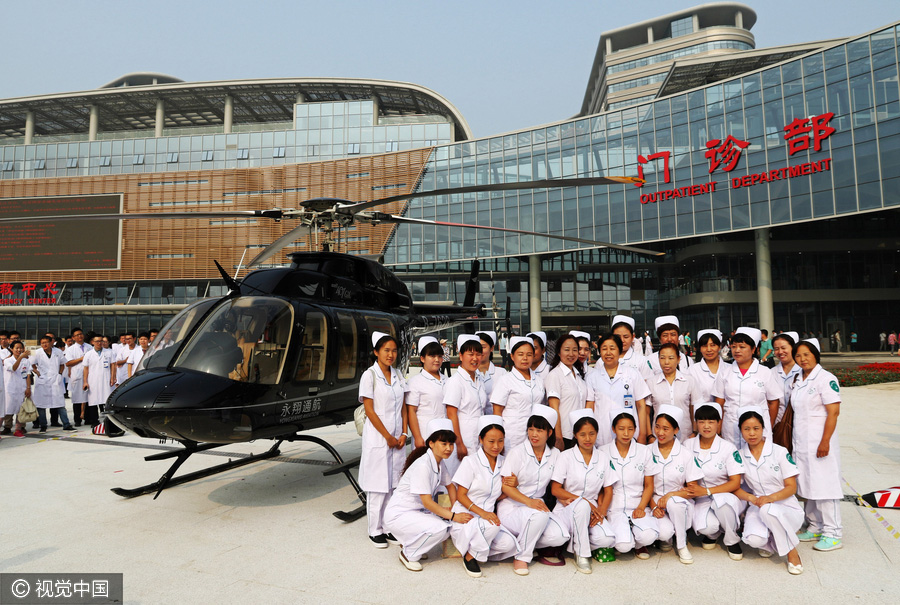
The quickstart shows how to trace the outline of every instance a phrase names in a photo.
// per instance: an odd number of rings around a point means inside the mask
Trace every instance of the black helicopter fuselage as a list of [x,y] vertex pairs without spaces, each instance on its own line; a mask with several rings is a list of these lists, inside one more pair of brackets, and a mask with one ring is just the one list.
[[404,283],[378,263],[350,255],[323,252],[292,254],[290,267],[252,271],[228,296],[218,300],[202,300],[181,311],[160,333],[140,371],[113,392],[106,404],[113,422],[144,437],[173,439],[184,442],[229,443],[288,435],[310,429],[352,421],[358,402],[358,387],[361,374],[371,368],[371,334],[376,331],[394,334],[400,344],[397,365],[405,370],[415,336],[435,331],[483,314],[483,308],[470,305],[472,297],[467,295],[468,306],[428,307],[414,305]]

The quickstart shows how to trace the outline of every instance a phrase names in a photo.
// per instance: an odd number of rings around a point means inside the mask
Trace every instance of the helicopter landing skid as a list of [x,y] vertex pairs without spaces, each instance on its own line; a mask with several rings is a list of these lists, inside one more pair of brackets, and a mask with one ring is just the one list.
[[278,440],[267,452],[233,460],[174,478],[174,474],[177,470],[192,454],[228,445],[213,443],[185,445],[185,449],[165,452],[144,457],[146,461],[160,460],[170,458],[176,458],[170,468],[154,483],[131,489],[118,487],[110,489],[113,493],[126,498],[131,498],[156,492],[153,499],[156,499],[165,488],[185,483],[194,480],[203,478],[255,462],[279,456],[282,440]]
[[334,511],[333,516],[346,523],[350,523],[357,520],[366,514],[366,495],[349,470],[359,465],[360,457],[345,462],[340,454],[331,444],[316,436],[296,434],[289,437],[283,437],[288,441],[305,441],[317,444],[327,450],[338,464],[322,473],[324,477],[343,473],[354,489],[358,498],[363,503],[359,507],[351,511]]

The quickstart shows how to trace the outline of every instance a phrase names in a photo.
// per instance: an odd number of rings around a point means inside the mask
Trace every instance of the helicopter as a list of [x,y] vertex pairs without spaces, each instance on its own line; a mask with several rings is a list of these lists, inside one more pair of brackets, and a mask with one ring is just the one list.
[[[322,250],[289,253],[290,267],[255,269],[238,282],[215,262],[229,292],[222,298],[199,300],[187,306],[161,329],[136,372],[112,393],[106,403],[109,421],[144,438],[177,441],[182,448],[144,457],[148,461],[175,458],[171,466],[156,482],[136,488],[112,488],[115,494],[129,498],[152,493],[158,498],[163,489],[279,455],[282,442],[308,441],[327,449],[337,463],[323,474],[344,473],[363,505],[353,511],[333,513],[342,521],[351,521],[365,514],[365,496],[351,472],[359,460],[345,461],[330,443],[305,431],[354,421],[360,375],[370,366],[370,336],[377,331],[393,335],[401,346],[397,364],[405,373],[413,343],[418,336],[485,318],[485,305],[476,304],[479,263],[475,259],[461,306],[414,302],[406,285],[383,265],[367,258],[334,251],[333,226],[345,227],[355,223],[410,223],[488,229],[591,244],[658,256],[661,252],[580,238],[513,229],[409,218],[371,210],[378,205],[425,196],[508,190],[637,183],[642,179],[627,177],[586,177],[495,184],[404,194],[356,203],[336,198],[311,198],[296,209],[26,217],[0,218],[2,223],[111,219],[164,219],[242,217],[298,220],[300,224],[266,247],[247,266],[252,268],[273,256],[309,229],[320,229],[325,235]],[[226,445],[268,438],[276,443],[267,451],[175,477],[176,470],[193,454]]]

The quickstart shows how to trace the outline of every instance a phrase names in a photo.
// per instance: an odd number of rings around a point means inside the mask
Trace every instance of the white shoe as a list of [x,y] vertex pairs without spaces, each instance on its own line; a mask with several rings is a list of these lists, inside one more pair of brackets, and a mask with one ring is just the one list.
[[523,561],[514,560],[514,574],[521,576],[525,576],[529,575],[529,570],[528,563]]
[[405,555],[401,547],[399,555],[399,559],[408,570],[413,571],[422,571],[423,567],[418,561],[410,561]]
[[693,559],[692,555],[687,547],[677,549],[677,552],[679,559],[682,564],[692,564],[694,560]]
[[799,575],[803,573],[803,568],[802,564],[798,565],[794,565],[788,561],[787,566],[788,572],[792,575]]
[[660,551],[666,553],[666,552],[670,552],[673,548],[672,543],[667,541],[660,541],[658,546]]
[[575,563],[577,571],[586,574],[592,574],[592,569],[590,559],[585,557],[581,557],[576,555],[575,558]]
[[758,553],[760,557],[764,558],[768,558],[772,557],[774,553],[773,552],[766,549],[759,549]]

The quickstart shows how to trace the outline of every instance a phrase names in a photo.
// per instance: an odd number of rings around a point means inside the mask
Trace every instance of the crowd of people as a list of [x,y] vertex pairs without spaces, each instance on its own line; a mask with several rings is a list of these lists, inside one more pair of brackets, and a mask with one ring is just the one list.
[[[447,378],[447,343],[425,335],[416,344],[422,370],[408,380],[394,367],[399,345],[393,335],[377,332],[372,336],[374,362],[359,382],[359,400],[365,411],[359,481],[367,496],[367,532],[376,549],[400,544],[399,559],[410,571],[421,571],[424,554],[449,538],[460,553],[467,575],[479,578],[484,561],[512,559],[514,573],[527,576],[532,559],[547,565],[565,565],[568,552],[579,572],[592,573],[592,559],[604,561],[632,551],[638,560],[650,558],[649,548],[675,552],[682,564],[694,563],[687,538],[692,531],[703,549],[715,549],[720,538],[729,558],[739,561],[748,546],[764,557],[785,557],[789,574],[803,573],[799,542],[813,542],[817,551],[842,548],[840,460],[837,426],[841,397],[838,379],[821,367],[819,340],[784,331],[766,339],[761,330],[741,326],[727,338],[717,329],[700,330],[695,341],[683,336],[677,316],[657,317],[653,330],[660,345],[653,351],[648,333],[636,338],[634,319],[619,315],[613,319],[611,331],[596,338],[580,330],[562,334],[550,344],[544,331],[510,338],[486,330],[456,338],[460,369]],[[493,364],[494,346],[506,344],[508,369]],[[761,363],[760,358],[773,359],[772,370]],[[592,350],[599,359],[591,366]]]
[[[157,331],[135,333],[130,331],[120,334],[117,342],[111,342],[108,336],[91,332],[87,334],[77,327],[65,339],[52,333],[43,334],[38,340],[40,348],[33,351],[26,347],[19,332],[0,330],[0,402],[3,408],[3,427],[0,434],[23,438],[28,432],[27,422],[23,421],[21,410],[29,397],[38,411],[38,418],[31,423],[31,428],[45,434],[49,427],[58,427],[65,431],[74,431],[83,424],[92,428],[101,424],[104,405],[110,394],[135,372]],[[68,413],[66,399],[71,400],[72,418]]]

